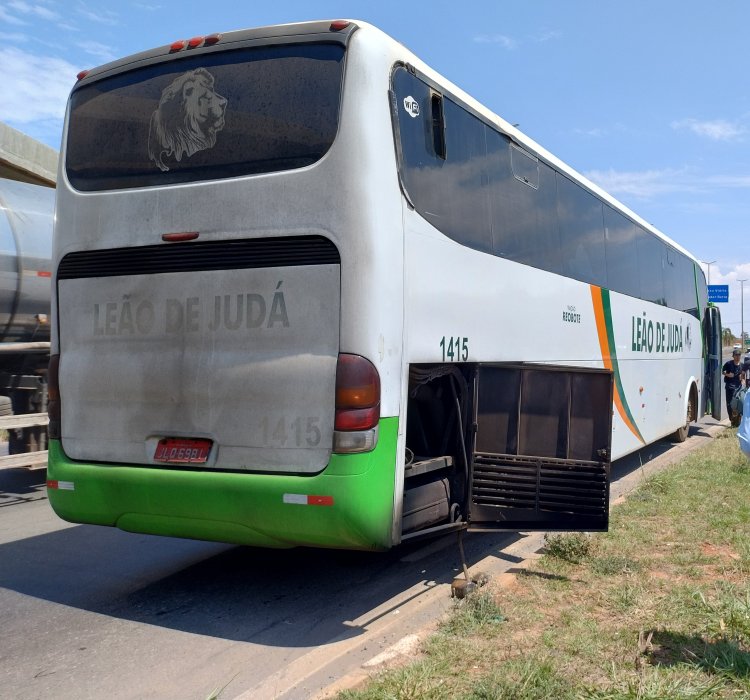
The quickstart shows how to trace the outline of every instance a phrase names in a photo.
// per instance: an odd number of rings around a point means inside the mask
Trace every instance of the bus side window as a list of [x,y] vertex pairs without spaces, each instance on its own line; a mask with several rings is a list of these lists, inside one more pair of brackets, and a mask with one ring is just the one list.
[[664,271],[666,252],[664,243],[655,236],[637,226],[637,245],[641,298],[648,301],[662,305],[666,305],[666,297],[664,289]]
[[605,205],[604,209],[605,231],[605,241],[607,265],[607,287],[611,290],[635,297],[639,297],[641,293],[639,277],[638,258],[636,243],[636,225],[620,213]]
[[557,177],[557,208],[563,268],[563,273],[573,278],[600,286],[607,285],[603,214],[603,205],[597,198],[558,172]]
[[451,100],[434,90],[402,67],[394,71],[393,84],[400,142],[401,174],[403,186],[416,211],[442,233],[461,244],[485,252],[492,252],[488,196],[484,166],[486,151],[484,123]]
[[539,162],[538,158],[523,150],[514,144],[510,143],[511,164],[513,172],[516,179],[535,189],[539,189]]
[[[515,148],[507,137],[488,127],[486,131],[487,147],[487,175],[489,183],[490,208],[494,254],[524,264],[555,273],[561,273],[560,246],[557,221],[555,173],[549,166],[536,160],[532,161]],[[523,158],[520,163],[527,166],[525,172],[520,169],[519,162],[511,163],[511,158]],[[526,178],[518,176],[522,171]]]

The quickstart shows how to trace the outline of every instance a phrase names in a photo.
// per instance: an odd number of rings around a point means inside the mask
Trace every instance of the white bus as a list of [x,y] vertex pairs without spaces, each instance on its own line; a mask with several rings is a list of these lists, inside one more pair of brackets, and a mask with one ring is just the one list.
[[252,29],[179,41],[81,74],[69,101],[60,162],[54,266],[53,358],[50,367],[49,499],[56,512],[66,520],[114,526],[130,531],[275,547],[308,546],[384,549],[418,536],[468,527],[588,530],[607,528],[610,461],[668,435],[684,441],[689,422],[718,407],[717,311],[707,309],[705,278],[693,256],[424,64],[400,44],[367,23],[341,20]]

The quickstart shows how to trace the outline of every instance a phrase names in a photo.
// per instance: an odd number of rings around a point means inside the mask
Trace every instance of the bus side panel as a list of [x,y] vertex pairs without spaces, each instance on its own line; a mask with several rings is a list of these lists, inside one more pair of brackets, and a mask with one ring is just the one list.
[[371,550],[382,550],[391,546],[393,482],[398,426],[398,418],[385,418],[380,421],[378,445],[373,452],[355,455],[333,455],[326,471],[314,476],[277,475],[142,468],[72,461],[63,453],[59,441],[51,442],[48,475],[49,502],[59,516],[72,522],[114,526],[133,532],[227,542],[245,545],[283,548],[300,545]]
[[615,373],[612,458],[617,459],[675,431],[685,423],[685,390],[687,378],[701,375],[701,337],[699,323],[694,316],[599,287],[472,250],[443,236],[417,214],[406,211],[406,297],[407,361],[413,363],[487,362],[523,362],[610,369]]

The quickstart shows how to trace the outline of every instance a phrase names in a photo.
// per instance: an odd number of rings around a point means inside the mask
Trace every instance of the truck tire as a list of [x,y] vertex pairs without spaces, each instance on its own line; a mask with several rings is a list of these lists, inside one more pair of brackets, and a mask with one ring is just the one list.
[[0,396],[0,417],[9,416],[13,416],[13,411],[11,398],[7,396]]

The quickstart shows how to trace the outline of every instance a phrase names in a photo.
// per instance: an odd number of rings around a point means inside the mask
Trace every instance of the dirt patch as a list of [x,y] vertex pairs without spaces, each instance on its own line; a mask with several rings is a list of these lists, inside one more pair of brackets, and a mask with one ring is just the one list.
[[741,561],[741,556],[732,548],[726,545],[715,545],[711,543],[705,542],[701,544],[701,551],[704,556],[716,558],[722,558],[737,561]]

